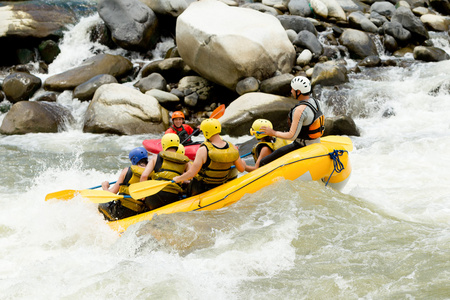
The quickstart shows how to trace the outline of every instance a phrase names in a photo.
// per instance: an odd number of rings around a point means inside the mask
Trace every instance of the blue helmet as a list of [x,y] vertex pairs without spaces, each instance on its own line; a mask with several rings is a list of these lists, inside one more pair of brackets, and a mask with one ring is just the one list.
[[130,151],[129,155],[129,159],[131,160],[132,165],[137,165],[141,159],[148,158],[148,154],[147,150],[143,147],[138,147]]

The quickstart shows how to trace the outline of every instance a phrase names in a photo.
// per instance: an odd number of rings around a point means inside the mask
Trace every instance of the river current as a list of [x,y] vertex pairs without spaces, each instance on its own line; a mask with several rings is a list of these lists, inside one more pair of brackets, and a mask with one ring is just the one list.
[[[66,189],[83,189],[99,185],[105,180],[115,181],[121,169],[128,165],[128,151],[140,145],[144,139],[161,137],[156,135],[118,136],[82,133],[82,116],[88,104],[71,100],[69,91],[59,95],[58,102],[71,107],[77,122],[57,134],[0,135],[0,163],[2,167],[0,193],[0,293],[2,299],[394,299],[450,299],[450,104],[450,60],[436,63],[415,62],[406,67],[375,68],[350,75],[350,81],[343,90],[347,96],[346,109],[353,118],[361,132],[361,137],[351,137],[356,149],[349,154],[353,169],[349,184],[340,192],[316,182],[282,181],[266,187],[230,206],[216,211],[181,213],[159,216],[149,222],[142,222],[132,226],[121,236],[111,230],[97,211],[96,205],[80,198],[67,201],[44,201],[45,194]],[[61,45],[62,54],[50,66],[48,75],[35,74],[43,79],[77,65],[103,46],[89,43],[86,29],[100,19],[95,15],[84,19],[67,33]],[[434,42],[450,54],[449,35],[433,34]],[[169,40],[159,44],[154,56],[159,58],[174,42]],[[228,138],[236,144],[253,137]],[[333,110],[326,107],[326,116],[333,116]],[[134,63],[143,62],[136,56]]]

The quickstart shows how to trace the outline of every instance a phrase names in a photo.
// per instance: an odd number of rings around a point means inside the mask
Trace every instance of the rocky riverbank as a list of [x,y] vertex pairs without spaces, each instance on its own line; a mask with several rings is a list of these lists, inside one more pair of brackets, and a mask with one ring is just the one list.
[[[36,1],[20,2],[0,1],[0,41],[3,46],[0,62],[2,67],[0,101],[2,112],[6,114],[0,127],[1,134],[23,134],[31,132],[56,132],[73,120],[69,109],[58,102],[58,97],[62,92],[71,91],[74,99],[90,102],[84,120],[83,131],[95,133],[130,134],[161,133],[168,126],[171,110],[183,110],[192,124],[197,124],[222,102],[228,106],[222,119],[223,133],[237,136],[247,134],[251,123],[257,118],[268,118],[281,130],[286,129],[285,121],[287,112],[296,102],[289,97],[290,81],[296,75],[308,76],[312,81],[314,97],[320,99],[324,90],[338,90],[347,83],[349,74],[357,73],[363,68],[407,65],[416,62],[431,62],[450,59],[444,50],[431,44],[430,31],[449,33],[450,4],[448,0],[428,1],[286,0],[241,1],[191,0],[100,0],[95,8],[104,23],[91,28],[91,39],[113,49],[121,48],[127,50],[128,55],[115,55],[107,52],[94,54],[80,65],[58,74],[51,74],[43,81],[36,75],[48,73],[48,67],[59,53],[59,44],[68,25],[76,24],[82,15],[80,7],[88,7],[77,2],[76,7],[45,4]],[[326,134],[359,135],[358,130],[351,117],[346,111],[337,107],[338,116],[326,119]],[[163,37],[174,37],[176,45],[160,60],[152,60],[148,54]],[[143,65],[133,64],[132,58],[138,54],[152,62]],[[331,99],[326,99],[328,106],[339,106],[345,99]],[[357,66],[349,67],[346,63],[345,57],[357,60]],[[387,53],[390,59],[381,59]]]

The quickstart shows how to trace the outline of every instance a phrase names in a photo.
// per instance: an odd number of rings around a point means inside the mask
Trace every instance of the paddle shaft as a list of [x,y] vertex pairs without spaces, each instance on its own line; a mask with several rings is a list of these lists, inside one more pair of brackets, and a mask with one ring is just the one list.
[[[223,104],[222,104],[213,111],[210,117],[210,118],[214,118],[217,119],[221,117],[224,113],[225,109],[225,105]],[[185,145],[185,141],[186,143],[192,136],[193,135],[197,134],[200,130],[201,129],[197,128],[193,131],[193,133],[189,135],[186,139],[181,142],[181,144]]]

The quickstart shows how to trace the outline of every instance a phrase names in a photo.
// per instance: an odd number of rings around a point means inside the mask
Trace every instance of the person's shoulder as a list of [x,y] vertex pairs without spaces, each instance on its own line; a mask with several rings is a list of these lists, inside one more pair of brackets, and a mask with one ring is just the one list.
[[165,131],[165,134],[172,133],[177,133],[172,129],[174,128],[170,127]]

